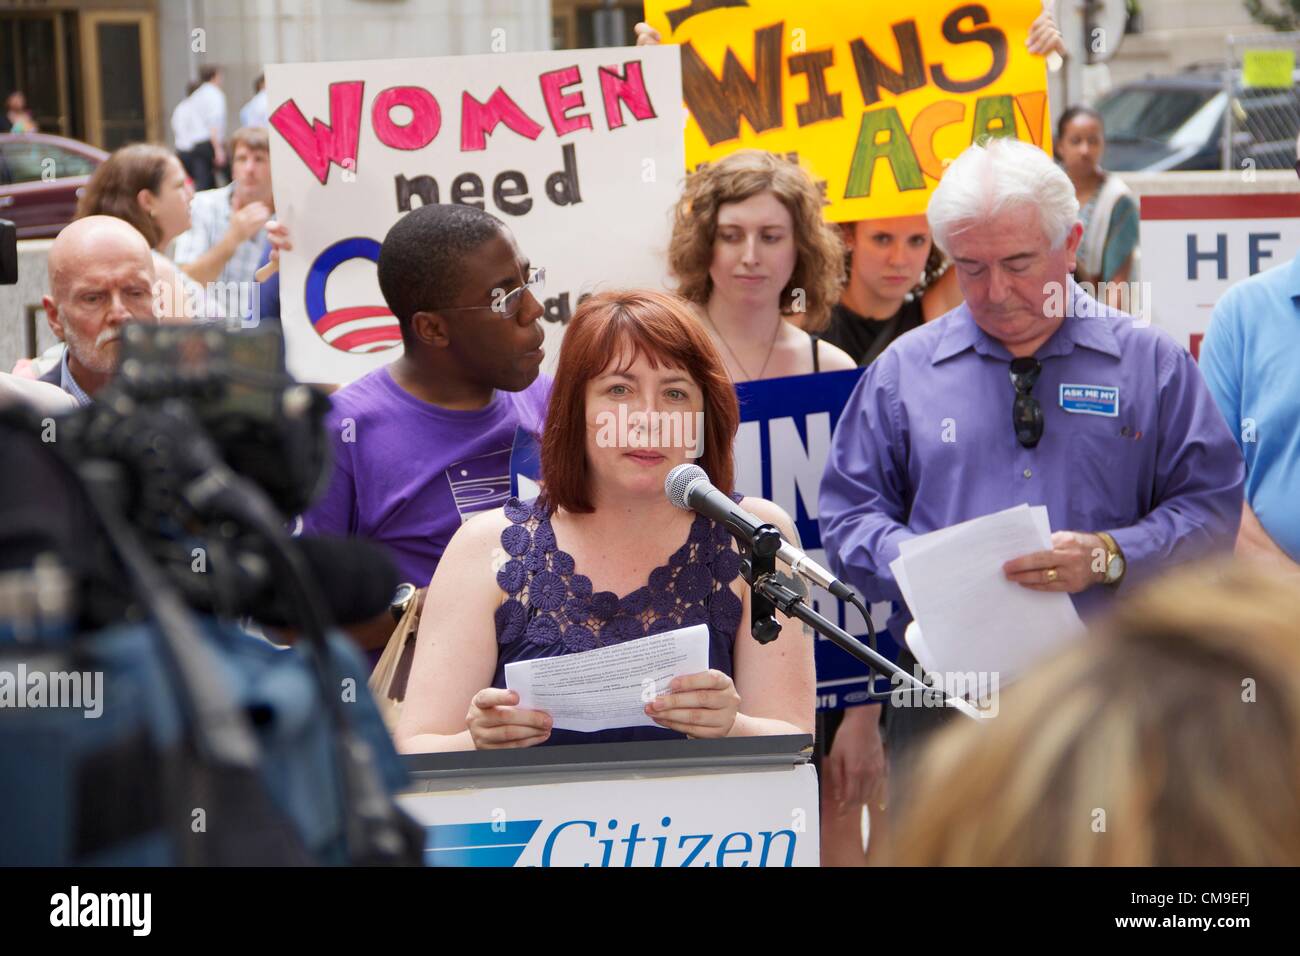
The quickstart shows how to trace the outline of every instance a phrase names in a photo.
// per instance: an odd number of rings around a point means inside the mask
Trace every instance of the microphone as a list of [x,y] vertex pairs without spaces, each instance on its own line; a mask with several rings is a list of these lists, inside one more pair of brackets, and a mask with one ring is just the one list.
[[[731,498],[713,486],[704,470],[696,464],[685,463],[672,469],[665,479],[665,492],[669,500],[677,507],[703,514],[751,540],[754,529],[766,523],[756,516],[739,507]],[[797,574],[828,591],[842,601],[855,602],[857,597],[855,592],[799,549],[783,540],[775,557]]]
[[[401,581],[398,570],[385,549],[362,539],[320,536],[292,539],[318,585],[332,620],[343,626],[366,622],[387,610]],[[263,624],[275,627],[296,626],[297,622],[287,595],[272,580],[261,591],[252,617]]]

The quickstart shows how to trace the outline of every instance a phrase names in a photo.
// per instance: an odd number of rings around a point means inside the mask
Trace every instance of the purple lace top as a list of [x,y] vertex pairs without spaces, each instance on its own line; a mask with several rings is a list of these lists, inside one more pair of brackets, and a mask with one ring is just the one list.
[[[733,645],[742,613],[742,602],[730,587],[740,571],[740,558],[725,527],[697,514],[686,542],[661,566],[652,571],[647,584],[620,598],[611,591],[593,592],[591,579],[577,571],[573,557],[558,548],[545,499],[524,503],[512,497],[503,508],[511,524],[502,531],[501,544],[509,559],[498,571],[497,583],[508,596],[494,614],[499,656],[492,686],[505,688],[504,667],[510,662],[575,653],[697,624],[707,624],[710,638],[709,667],[733,675]],[[590,733],[553,730],[547,744],[679,739],[684,735],[661,727],[636,727]]]

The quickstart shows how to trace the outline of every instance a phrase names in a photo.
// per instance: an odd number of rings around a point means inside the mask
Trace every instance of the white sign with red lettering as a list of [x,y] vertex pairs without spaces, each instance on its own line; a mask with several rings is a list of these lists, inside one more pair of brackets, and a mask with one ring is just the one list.
[[475,204],[506,222],[532,266],[546,267],[545,318],[549,359],[553,363],[562,329],[584,293],[621,286],[664,286],[670,216],[685,170],[679,48],[664,46],[438,58],[276,65],[266,67],[271,101],[271,149],[276,217],[289,226],[294,249],[281,258],[281,309],[290,369],[302,381],[345,383],[400,355],[400,332],[379,291],[375,266],[383,237],[400,216],[426,202]]

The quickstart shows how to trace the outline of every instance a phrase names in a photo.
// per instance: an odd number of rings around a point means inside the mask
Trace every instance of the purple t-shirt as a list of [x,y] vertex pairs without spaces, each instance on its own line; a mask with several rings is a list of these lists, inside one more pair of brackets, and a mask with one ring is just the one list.
[[326,424],[334,452],[334,471],[327,491],[303,516],[302,533],[359,536],[387,546],[404,580],[426,587],[452,535],[471,514],[503,506],[510,495],[510,457],[517,426],[540,435],[552,380],[543,374],[522,393],[496,391],[487,407],[472,411],[446,410],[410,395],[393,380],[387,367],[381,367],[334,393]]

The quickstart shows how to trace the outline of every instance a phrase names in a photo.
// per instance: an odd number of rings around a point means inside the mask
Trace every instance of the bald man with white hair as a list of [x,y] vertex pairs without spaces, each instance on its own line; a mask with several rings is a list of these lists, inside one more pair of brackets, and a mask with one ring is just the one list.
[[154,284],[156,276],[152,253],[145,238],[125,220],[107,216],[88,216],[66,226],[51,245],[48,257],[50,293],[41,300],[52,332],[67,346],[61,363],[40,380],[59,386],[84,406],[111,380],[118,362],[122,327],[131,321],[158,322],[154,308]]

